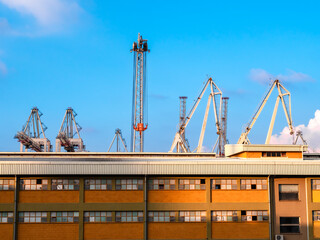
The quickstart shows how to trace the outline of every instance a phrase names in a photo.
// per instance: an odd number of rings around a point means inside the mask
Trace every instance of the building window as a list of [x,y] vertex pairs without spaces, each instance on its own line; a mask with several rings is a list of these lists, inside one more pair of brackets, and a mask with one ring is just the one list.
[[267,221],[269,220],[268,211],[241,211],[241,221],[245,222],[258,221]]
[[148,218],[149,222],[174,222],[176,221],[175,212],[148,212]]
[[138,211],[133,212],[129,211],[126,212],[124,211],[122,212],[116,212],[116,222],[143,222],[143,213],[142,211],[136,212]]
[[211,181],[211,185],[213,190],[220,190],[218,189],[225,190],[236,190],[237,188],[237,180],[233,179],[234,180],[228,179],[214,179],[212,180]]
[[279,184],[279,200],[299,200],[299,188],[297,184]]
[[313,221],[320,221],[320,211],[313,211]]
[[172,179],[151,179],[153,180],[149,180],[149,185],[148,183],[149,189],[150,190],[175,190],[175,188],[176,180]]
[[48,188],[48,180],[44,179],[23,179],[25,180],[20,180],[20,189],[23,190],[47,190]]
[[103,211],[105,212],[84,212],[84,222],[99,222],[97,223],[106,222],[112,222],[112,212],[107,212]]
[[0,179],[0,190],[14,190],[14,180],[2,179]]
[[85,190],[112,190],[112,180],[110,179],[86,179],[85,182]]
[[237,222],[238,220],[237,211],[212,211],[211,213],[211,217],[212,221],[217,222],[225,221],[230,222]]
[[262,152],[262,157],[286,157],[286,152]]
[[43,223],[47,222],[47,212],[19,212],[19,222],[28,223]]
[[13,223],[13,212],[0,212],[0,223]]
[[179,190],[205,190],[206,188],[205,183],[205,179],[180,179],[179,182]]
[[320,180],[317,180],[313,179],[312,182],[312,190],[320,190]]
[[143,190],[143,180],[141,179],[117,179],[116,182],[116,190]]
[[205,222],[206,220],[206,211],[180,211],[179,214],[179,222]]
[[256,190],[254,189],[261,190],[267,190],[268,188],[267,184],[267,180],[263,179],[241,179],[240,184],[241,182],[240,189],[243,190]]
[[300,233],[300,221],[299,217],[280,217],[280,233]]
[[79,180],[73,179],[52,179],[52,184],[51,189],[54,190],[79,190]]
[[79,212],[51,212],[51,222],[56,223],[70,223],[79,222]]

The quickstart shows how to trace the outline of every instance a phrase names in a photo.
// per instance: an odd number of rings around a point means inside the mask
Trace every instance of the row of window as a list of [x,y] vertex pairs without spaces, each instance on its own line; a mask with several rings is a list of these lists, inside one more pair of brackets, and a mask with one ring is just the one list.
[[[110,179],[85,179],[85,190],[113,190],[113,183],[115,186],[115,190],[143,190],[143,179],[118,179],[114,180]],[[205,179],[153,179],[148,181],[148,186],[149,190],[176,190],[176,183],[178,183],[178,190],[206,190]],[[48,179],[20,179],[20,190],[48,190]],[[79,190],[79,179],[51,179],[51,190]],[[240,179],[240,190],[268,190],[268,184],[266,179]],[[238,180],[234,179],[211,179],[211,189],[216,190],[238,190]],[[292,200],[297,198],[298,194],[298,185],[293,185],[285,184],[280,186],[280,200]],[[14,180],[10,179],[0,179],[0,190],[14,190]],[[311,180],[313,190],[320,190],[320,180],[315,180]]]
[[[206,222],[206,211],[181,211],[177,212],[171,211],[165,211],[155,212],[148,212],[148,220],[151,222],[175,222],[177,217],[179,222]],[[70,223],[79,222],[79,212],[68,212],[50,212],[50,222],[55,223]],[[47,212],[19,212],[19,222],[26,223],[46,223],[48,220],[48,216]],[[115,222],[143,222],[143,211],[122,211],[120,212],[115,212]],[[94,212],[84,212],[84,222],[112,222],[112,212],[108,211],[98,211]],[[268,211],[241,211],[241,221],[268,221]],[[237,211],[211,211],[211,219],[218,222],[225,221],[238,221]],[[13,223],[13,212],[0,212],[0,223]]]
[[[206,211],[181,211],[177,212],[171,211],[153,211],[148,213],[148,222],[176,222],[177,216],[179,222],[206,222]],[[74,223],[79,222],[79,212],[51,212],[49,221],[53,223]],[[19,222],[24,223],[44,223],[48,222],[48,216],[47,212],[19,212]],[[84,212],[84,222],[97,223],[112,222],[112,212],[108,211],[97,211],[95,212]],[[122,211],[120,212],[115,212],[115,222],[143,222],[143,211]],[[269,220],[268,211],[258,211],[254,210],[250,211],[241,211],[241,222],[261,222]],[[211,220],[214,222],[238,222],[238,211],[233,211],[227,210],[225,211],[211,211]],[[299,217],[280,217],[280,227],[281,233],[292,232],[296,233],[299,232],[299,224],[300,222]],[[13,223],[14,217],[12,212],[0,212],[0,223]],[[313,221],[320,221],[320,211],[313,211]]]

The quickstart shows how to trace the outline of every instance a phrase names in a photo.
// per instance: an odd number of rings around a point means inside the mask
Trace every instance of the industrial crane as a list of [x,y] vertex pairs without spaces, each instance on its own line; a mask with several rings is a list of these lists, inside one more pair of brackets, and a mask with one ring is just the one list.
[[[189,123],[204,94],[209,85],[210,87],[210,94],[208,98],[207,104],[203,121],[200,135],[197,148],[193,151],[201,152],[207,121],[210,106],[212,100],[213,104],[213,108],[215,119],[215,124],[217,133],[220,137],[221,131],[220,123],[221,119],[222,99],[222,93],[221,91],[211,78],[209,78],[193,106],[190,112],[183,122],[179,124],[179,128],[175,136],[169,152],[173,152],[175,148],[179,151],[184,152],[191,152],[189,146],[185,140],[184,135],[185,130]],[[219,101],[216,101],[216,96],[218,97]],[[216,105],[219,104],[219,106]]]
[[[85,146],[84,146],[82,138],[80,137],[80,133],[79,133],[82,128],[80,126],[76,121],[75,118],[77,115],[75,111],[72,108],[68,107],[65,114],[58,134],[56,138],[56,152],[60,152],[61,150],[61,146],[63,146],[66,151],[69,152],[73,152],[77,151],[80,152],[85,150]],[[74,137],[77,136],[77,138]]]
[[300,138],[303,144],[304,145],[308,145],[305,139],[304,138],[301,130],[297,130],[299,131],[296,131],[296,137],[293,143],[295,146],[297,143],[299,138]]
[[[278,92],[278,94],[274,108],[273,113],[269,127],[269,128],[265,144],[269,144],[272,133],[275,120],[279,103],[281,99],[281,101],[289,128],[290,134],[291,136],[294,132],[291,114],[291,96],[289,91],[283,87],[283,85],[278,81],[280,80],[275,80],[261,103],[258,108],[253,117],[246,127],[244,132],[241,135],[237,143],[238,144],[250,144],[250,142],[248,138],[248,135],[264,107],[274,89],[277,88]],[[288,107],[287,105],[284,98],[286,96],[288,96]]]
[[121,142],[123,146],[125,151],[128,152],[126,142],[122,135],[122,134],[121,130],[117,128],[115,131],[115,134],[113,139],[108,150],[109,153],[110,151],[110,150],[115,140],[116,140],[116,152],[120,152],[121,151],[120,146],[121,145],[120,142]]
[[134,84],[133,95],[132,132],[132,139],[131,150],[134,152],[144,152],[144,132],[148,126],[147,122],[145,118],[146,106],[146,71],[146,61],[147,53],[150,52],[148,45],[147,40],[142,38],[139,32],[138,37],[138,41],[133,43],[133,48],[130,52],[134,52]]
[[51,146],[50,141],[46,138],[45,133],[47,127],[42,123],[40,118],[43,114],[37,109],[39,108],[36,107],[32,108],[31,113],[27,121],[22,130],[17,133],[14,138],[18,139],[20,143],[20,150],[21,152],[26,151],[29,149],[33,150],[37,152],[50,152],[51,150]]

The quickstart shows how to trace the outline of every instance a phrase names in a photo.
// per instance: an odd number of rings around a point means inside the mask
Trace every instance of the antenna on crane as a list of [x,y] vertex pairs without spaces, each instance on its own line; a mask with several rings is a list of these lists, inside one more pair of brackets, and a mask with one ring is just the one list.
[[[186,103],[187,97],[185,96],[181,96],[179,97],[180,101],[180,109],[179,122],[179,126],[181,126],[186,120]],[[189,143],[185,135],[186,134],[185,131],[184,131],[181,136],[183,140],[186,144],[188,149],[190,149]],[[180,149],[178,144],[177,147],[177,152],[180,152]]]
[[42,123],[40,118],[43,114],[39,111],[37,107],[33,107],[35,108],[32,108],[31,113],[26,123],[23,127],[22,131],[18,132],[15,136],[14,138],[18,139],[20,143],[20,150],[21,152],[26,151],[27,153],[28,149],[29,149],[33,150],[37,152],[50,152],[51,148],[51,146],[50,141],[46,138],[45,133],[47,127]]
[[122,135],[122,134],[121,130],[117,128],[115,131],[115,135],[112,141],[108,150],[109,153],[110,151],[110,150],[115,140],[116,140],[116,152],[121,152],[120,143],[121,142],[123,146],[125,151],[128,152],[126,142]]
[[[69,152],[80,152],[85,150],[85,146],[84,146],[82,138],[80,136],[81,126],[76,122],[75,118],[77,114],[70,106],[66,111],[63,120],[58,134],[56,140],[56,152],[61,152],[61,146],[63,146],[66,151]],[[77,136],[77,138],[74,137]]]
[[221,133],[219,136],[219,140],[218,155],[221,156],[225,156],[225,145],[228,144],[227,133],[227,121],[228,103],[229,97],[222,97],[222,107],[223,105],[221,120]]
[[149,52],[147,40],[142,38],[139,32],[138,37],[138,41],[133,43],[133,49],[129,52],[134,52],[134,70],[133,97],[132,130],[132,139],[131,150],[134,152],[144,152],[144,132],[148,126],[147,119],[145,119],[146,111],[147,110],[146,105],[147,101],[146,94],[146,61],[147,53]]
[[[184,132],[194,113],[204,94],[209,85],[210,87],[210,95],[209,95],[202,126],[197,148],[193,151],[201,152],[202,148],[203,140],[206,127],[209,110],[212,100],[213,104],[213,107],[215,119],[215,122],[217,133],[220,137],[221,132],[221,128],[220,123],[221,119],[222,99],[222,93],[221,91],[211,78],[209,78],[196,101],[187,117],[186,117],[184,122],[180,125],[178,130],[175,136],[169,152],[173,152],[174,149],[181,149],[182,152],[190,152],[190,149],[187,143],[183,137]],[[216,100],[216,96],[218,97],[218,101]]]
[[[261,104],[259,105],[258,109],[251,120],[248,124],[245,130],[241,135],[239,139],[237,144],[250,144],[250,142],[248,138],[248,135],[264,107],[271,94],[275,87],[278,91],[278,94],[275,105],[272,117],[270,123],[268,132],[265,144],[269,144],[272,133],[275,120],[280,100],[281,100],[284,111],[289,128],[290,134],[291,135],[294,133],[292,120],[291,113],[291,96],[289,91],[283,87],[283,85],[278,81],[280,80],[275,80],[263,100]],[[284,97],[288,95],[288,106],[287,103],[286,104]]]

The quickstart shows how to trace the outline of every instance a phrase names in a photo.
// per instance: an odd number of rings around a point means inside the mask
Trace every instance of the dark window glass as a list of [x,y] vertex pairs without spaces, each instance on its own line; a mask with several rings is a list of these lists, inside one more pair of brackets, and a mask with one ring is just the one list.
[[299,200],[299,189],[297,184],[280,184],[279,187],[279,200]]
[[280,217],[280,233],[300,233],[299,217]]

